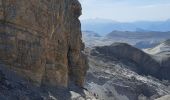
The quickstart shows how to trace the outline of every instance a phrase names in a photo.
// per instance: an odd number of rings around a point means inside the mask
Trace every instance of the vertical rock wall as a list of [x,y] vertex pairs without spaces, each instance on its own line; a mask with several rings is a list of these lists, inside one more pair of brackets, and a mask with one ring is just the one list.
[[67,87],[71,83],[78,84],[76,85],[82,86],[84,81],[85,76],[87,67],[86,62],[86,58],[82,52],[84,48],[81,38],[81,33],[80,22],[78,18],[81,14],[81,7],[80,3],[76,0],[0,0],[0,61],[11,66],[11,69],[15,71],[19,74],[23,76],[31,82],[38,85],[62,86]]

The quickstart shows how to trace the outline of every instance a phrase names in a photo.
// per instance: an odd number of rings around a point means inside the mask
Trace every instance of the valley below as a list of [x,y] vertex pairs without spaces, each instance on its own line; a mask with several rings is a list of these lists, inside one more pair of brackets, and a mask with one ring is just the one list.
[[[0,0],[0,100],[170,100],[170,32],[169,28],[170,24],[170,20],[154,22],[143,22],[125,23],[113,22],[109,20],[95,23],[93,21],[89,21],[91,25],[84,26],[84,22],[80,18],[83,12],[79,0]],[[94,28],[99,30],[96,32],[87,30],[82,32],[82,28]]]
[[[146,42],[145,38],[138,38],[139,36],[131,35],[134,37],[129,39],[129,36],[117,36],[113,34],[113,36],[109,36],[109,38],[101,36],[94,32],[88,31],[83,32],[83,39],[86,45],[85,53],[88,55],[89,67],[86,78],[85,87],[100,100],[154,100],[163,96],[167,97],[170,93],[170,84],[169,77],[170,55],[169,48],[170,50],[169,40],[166,40],[165,36],[157,38],[148,38],[148,42]],[[136,46],[137,42],[142,42],[140,41],[145,41],[147,45],[149,42],[155,44],[148,47],[146,45],[145,48],[140,48]],[[159,100],[168,100],[170,99],[157,99]]]

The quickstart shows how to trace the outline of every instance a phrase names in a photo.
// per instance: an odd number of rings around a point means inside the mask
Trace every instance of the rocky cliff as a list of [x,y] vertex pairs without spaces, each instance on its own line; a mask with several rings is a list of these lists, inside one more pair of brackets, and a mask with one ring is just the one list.
[[156,46],[152,48],[145,49],[144,51],[149,54],[152,55],[152,56],[156,61],[160,63],[161,68],[159,70],[160,73],[159,76],[162,77],[167,80],[170,80],[170,76],[169,78],[170,74],[169,72],[170,70],[170,39],[167,40],[162,42]]
[[140,74],[149,75],[156,76],[154,77],[160,78],[158,73],[160,68],[160,64],[156,61],[149,55],[140,50],[125,43],[113,43],[113,44],[109,46],[97,47],[96,48],[96,49],[92,51],[92,55],[100,55],[100,56],[109,60],[116,61],[114,60],[120,61],[127,65],[131,69],[135,71]]
[[169,63],[170,59],[162,60],[161,59],[161,63],[157,61],[153,55],[150,55],[128,44],[124,43],[113,43],[112,45],[106,46],[99,46],[92,48],[86,48],[86,53],[88,54],[89,66],[90,66],[87,74],[86,81],[87,81],[85,87],[90,91],[95,94],[101,100],[153,100],[162,96],[170,94],[170,87],[169,89],[170,84],[168,80],[169,80]]
[[96,48],[91,51],[91,55],[96,56],[98,56],[106,60],[107,61],[119,61],[123,63],[128,66],[128,69],[130,69],[138,73],[139,74],[146,75],[150,75],[162,80],[162,79],[166,80],[170,80],[169,76],[170,76],[169,72],[170,68],[169,66],[170,64],[169,47],[166,45],[162,45],[164,44],[168,44],[168,41],[166,41],[161,44],[150,50],[151,53],[151,51],[154,53],[158,52],[157,55],[151,55],[147,53],[128,44],[124,43],[113,43],[112,45],[108,46],[94,47]]
[[34,84],[41,86],[47,85],[48,86],[67,87],[72,83],[82,87],[84,79],[86,72],[87,67],[86,62],[86,58],[82,51],[84,48],[84,46],[81,39],[81,35],[80,22],[78,18],[81,14],[81,7],[80,3],[76,0],[0,0],[0,61],[21,76],[22,76],[29,81]]

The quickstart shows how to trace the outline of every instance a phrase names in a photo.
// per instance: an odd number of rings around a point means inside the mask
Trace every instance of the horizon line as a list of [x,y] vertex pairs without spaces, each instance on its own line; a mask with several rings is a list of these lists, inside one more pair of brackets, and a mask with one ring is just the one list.
[[127,21],[123,21],[111,19],[107,18],[109,19],[103,18],[79,18],[80,21],[91,20],[103,20],[115,22],[120,23],[127,23],[140,22],[163,22],[170,21],[170,18],[158,20],[135,20]]

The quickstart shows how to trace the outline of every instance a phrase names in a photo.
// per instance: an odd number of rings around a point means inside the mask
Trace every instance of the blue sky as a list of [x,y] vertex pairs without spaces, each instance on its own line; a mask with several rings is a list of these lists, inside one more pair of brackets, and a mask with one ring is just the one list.
[[81,2],[83,10],[83,14],[80,18],[81,20],[86,19],[93,19],[97,18],[106,19],[110,19],[116,21],[124,22],[143,21],[143,20],[150,21],[157,21],[170,19],[170,0],[78,0]]

